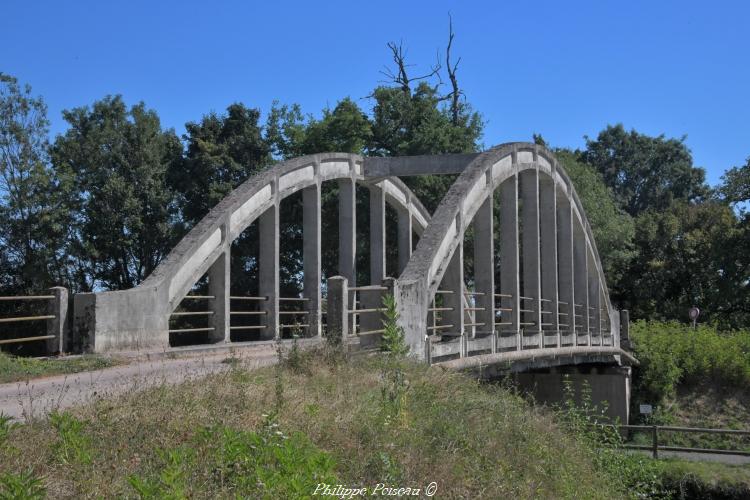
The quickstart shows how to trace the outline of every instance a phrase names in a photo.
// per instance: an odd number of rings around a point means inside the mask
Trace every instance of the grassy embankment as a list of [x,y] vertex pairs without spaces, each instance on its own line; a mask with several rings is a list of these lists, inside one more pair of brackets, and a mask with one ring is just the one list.
[[595,468],[596,453],[562,430],[552,417],[502,388],[483,386],[463,375],[402,360],[381,358],[321,363],[322,352],[294,355],[280,368],[273,367],[249,371],[239,362],[232,362],[230,371],[176,386],[164,386],[128,394],[15,427],[5,424],[6,433],[0,433],[0,488],[17,491],[44,489],[50,497],[82,497],[205,498],[228,497],[296,498],[310,496],[319,482],[374,487],[379,483],[420,489],[436,481],[439,497],[532,498],[595,498],[624,496],[626,488]]

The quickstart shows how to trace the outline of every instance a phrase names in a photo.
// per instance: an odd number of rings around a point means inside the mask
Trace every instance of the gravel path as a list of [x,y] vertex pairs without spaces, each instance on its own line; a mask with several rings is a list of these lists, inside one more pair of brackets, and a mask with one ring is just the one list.
[[85,403],[98,398],[101,399],[117,395],[134,388],[139,389],[164,383],[173,384],[229,369],[230,365],[223,361],[230,357],[241,359],[244,367],[252,368],[274,364],[278,360],[275,352],[263,349],[249,352],[221,353],[207,353],[202,355],[176,359],[164,358],[146,361],[134,361],[128,364],[95,371],[41,378],[28,381],[0,384],[0,413],[22,420],[43,416],[53,411]]

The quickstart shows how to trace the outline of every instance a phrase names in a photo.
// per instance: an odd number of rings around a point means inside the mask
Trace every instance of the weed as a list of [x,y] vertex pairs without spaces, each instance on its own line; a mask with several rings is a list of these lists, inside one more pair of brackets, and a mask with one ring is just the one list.
[[84,426],[84,422],[77,419],[69,413],[65,412],[61,413],[54,412],[49,415],[50,424],[58,431],[59,436],[59,440],[54,446],[55,455],[60,462],[64,464],[73,463],[90,464],[92,460],[90,448],[91,444],[89,439],[83,432]]
[[35,477],[31,471],[27,471],[19,474],[7,473],[0,474],[0,500],[33,500],[45,498],[46,492],[41,479]]
[[13,430],[19,426],[19,424],[15,423],[11,417],[0,413],[0,448],[4,445]]

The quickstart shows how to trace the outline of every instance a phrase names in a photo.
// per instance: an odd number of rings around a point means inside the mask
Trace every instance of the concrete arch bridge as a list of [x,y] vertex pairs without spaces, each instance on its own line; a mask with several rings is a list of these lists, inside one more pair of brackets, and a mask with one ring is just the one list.
[[[594,373],[615,375],[617,387],[628,382],[630,373],[619,366],[635,360],[620,347],[628,322],[612,306],[593,234],[571,181],[551,152],[535,144],[509,143],[475,154],[380,158],[337,153],[318,154],[285,161],[247,180],[210,211],[141,285],[129,290],[75,295],[74,300],[74,336],[95,352],[143,349],[168,349],[182,336],[196,336],[204,342],[231,343],[244,331],[247,337],[266,341],[296,333],[315,338],[327,333],[358,339],[362,345],[376,344],[382,328],[382,294],[393,292],[411,353],[418,358],[455,368],[495,367],[520,372],[558,371],[577,365],[593,367]],[[280,292],[280,207],[286,198],[302,192],[301,291],[285,298]],[[230,290],[231,244],[253,223],[258,228],[257,282],[255,290]],[[337,276],[322,276],[322,211],[321,194],[324,183],[336,183],[338,190]],[[456,179],[432,216],[399,176],[458,174]],[[357,185],[369,190],[369,227],[357,229]],[[368,249],[370,282],[357,284],[357,246]],[[397,253],[397,267],[387,270],[386,255],[389,248]],[[387,237],[390,223],[396,224],[395,241]],[[201,294],[195,291],[196,283],[204,284]]]

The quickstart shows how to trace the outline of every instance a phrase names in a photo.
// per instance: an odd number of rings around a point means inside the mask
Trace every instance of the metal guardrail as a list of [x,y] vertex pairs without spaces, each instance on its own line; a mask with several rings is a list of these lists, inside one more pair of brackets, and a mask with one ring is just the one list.
[[750,451],[707,448],[703,448],[661,445],[659,443],[659,432],[719,434],[734,435],[741,435],[750,436],[750,430],[703,428],[672,426],[646,425],[630,425],[596,424],[605,427],[615,427],[618,429],[648,432],[651,434],[651,445],[623,444],[623,448],[629,449],[644,450],[651,451],[653,458],[658,458],[658,451],[669,451],[728,455],[750,456]]
[[46,295],[0,296],[0,302],[25,301],[44,301],[49,303],[47,309],[49,314],[41,314],[29,316],[19,316],[4,318],[0,318],[0,324],[20,323],[24,322],[45,321],[47,334],[24,337],[9,338],[0,340],[0,345],[18,344],[44,340],[49,341],[57,340],[48,344],[48,350],[54,352],[63,351],[68,304],[66,288],[60,287],[50,289],[55,293]]

